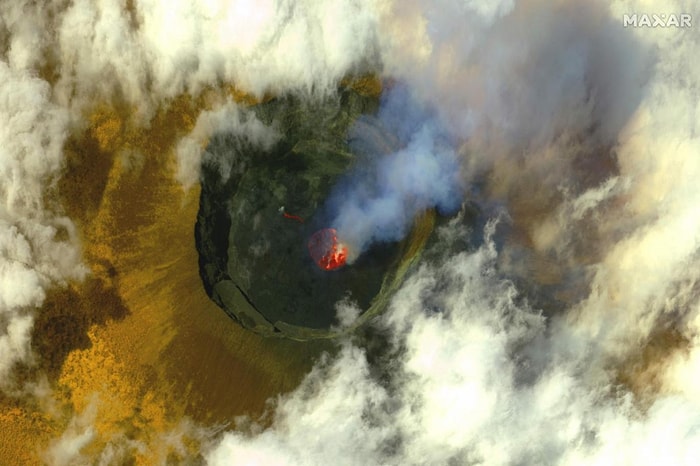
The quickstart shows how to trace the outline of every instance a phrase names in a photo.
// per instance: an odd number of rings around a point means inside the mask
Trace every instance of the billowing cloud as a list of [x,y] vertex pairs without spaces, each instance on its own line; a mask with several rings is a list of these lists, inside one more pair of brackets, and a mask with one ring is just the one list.
[[[175,135],[183,140],[173,149],[179,164],[178,178],[186,188],[197,180],[201,148],[211,132],[236,129],[253,142],[268,144],[278,136],[227,99],[227,95],[245,93],[256,97],[291,92],[319,96],[335,92],[338,81],[350,74],[375,70],[378,63],[374,47],[375,22],[374,11],[354,1],[262,2],[167,2],[105,0],[66,2],[12,2],[0,7],[0,108],[1,112],[0,151],[0,384],[9,386],[16,364],[31,364],[34,319],[51,287],[82,279],[89,271],[81,265],[79,235],[70,218],[64,218],[56,181],[65,167],[63,148],[69,137],[79,136],[89,123],[84,118],[97,105],[113,105],[119,114],[129,114],[128,120],[114,126],[117,135],[108,142],[119,142],[124,128],[148,129],[153,116],[184,94],[205,100],[206,112],[199,116],[191,133]],[[92,461],[81,450],[99,436],[89,416],[71,424],[66,434],[51,445],[46,461],[58,464]],[[141,447],[106,439],[110,452],[103,452],[101,459],[131,456]],[[141,147],[115,148],[137,161],[164,154],[139,154]]]
[[55,189],[55,183],[62,167],[62,146],[68,130],[68,112],[50,102],[50,87],[43,81],[0,62],[0,166],[0,379],[5,384],[10,380],[9,373],[16,362],[28,360],[31,354],[30,342],[34,310],[44,302],[46,287],[80,277],[86,272],[80,265],[80,252],[77,245],[75,228],[69,219],[53,213],[50,197]]
[[258,95],[266,91],[279,92],[290,88],[311,91],[330,90],[348,71],[368,63],[372,58],[370,49],[374,33],[373,11],[360,3],[346,0],[289,2],[267,0],[260,2],[243,0],[236,2],[138,2],[136,14],[142,25],[140,33],[150,56],[155,87],[175,93],[219,79],[234,83]]
[[546,319],[540,312],[524,304],[512,282],[498,278],[496,245],[489,239],[479,251],[454,255],[434,266],[425,265],[404,285],[379,325],[387,332],[390,345],[381,367],[373,367],[365,350],[347,342],[335,359],[320,363],[295,392],[278,400],[271,428],[227,432],[207,457],[209,464],[277,464],[282,465],[359,464],[614,464],[692,464],[700,446],[696,428],[700,412],[693,400],[679,394],[659,395],[648,409],[642,410],[630,393],[616,383],[615,372],[597,346],[607,340],[599,335],[582,337],[578,325],[565,318]]
[[[0,63],[2,121],[0,169],[2,209],[0,213],[0,277],[0,379],[4,379],[15,362],[29,360],[30,336],[34,322],[30,310],[42,304],[46,287],[84,276],[75,228],[70,220],[61,216],[54,184],[64,165],[63,145],[69,133],[84,127],[83,112],[95,103],[95,98],[131,105],[136,109],[133,125],[147,127],[154,111],[170,99],[187,91],[195,96],[208,88],[231,82],[253,95],[291,91],[320,95],[333,91],[338,81],[350,72],[362,72],[378,62],[371,52],[375,28],[373,11],[351,1],[309,2],[129,2],[106,0],[39,5],[32,2],[14,2],[1,8],[0,37],[4,57]],[[175,151],[179,162],[178,178],[188,187],[197,179],[201,147],[212,132],[239,127],[251,141],[265,144],[275,139],[274,131],[263,127],[250,116],[243,115],[230,100],[217,99],[213,109],[202,114],[190,135],[185,135]]]
[[371,50],[375,33],[374,11],[356,2],[346,0],[289,2],[268,0],[257,2],[243,0],[234,2],[216,1],[178,1],[174,2],[144,1],[130,3],[128,9],[120,0],[104,0],[99,2],[83,1],[74,2],[53,19],[58,41],[58,49],[50,49],[60,71],[55,93],[67,102],[74,101],[76,96],[84,99],[97,92],[106,98],[117,95],[138,106],[148,115],[157,102],[186,92],[197,94],[208,86],[232,83],[255,96],[292,90],[321,94],[332,91],[338,81],[349,72],[366,70],[377,61]]
[[[348,260],[350,264],[374,242],[400,241],[408,232],[416,215],[430,208],[438,208],[443,215],[457,212],[463,196],[459,161],[452,141],[429,110],[413,102],[410,93],[400,88],[387,92],[378,115],[379,124],[395,138],[399,147],[395,152],[369,150],[371,144],[365,143],[368,160],[361,160],[351,173],[345,176],[331,193],[327,202],[329,226],[337,229],[339,238],[348,248]],[[362,125],[358,124],[351,133],[356,145],[362,145]]]
[[[431,257],[398,292],[388,313],[376,324],[389,342],[385,355],[368,354],[360,342],[346,343],[336,358],[319,365],[296,391],[279,399],[272,425],[259,431],[226,433],[208,457],[210,464],[359,464],[692,464],[700,451],[700,410],[696,391],[698,286],[698,166],[695,155],[700,147],[696,131],[698,68],[689,58],[700,37],[693,29],[624,29],[621,16],[626,13],[655,13],[647,3],[623,2],[609,9],[585,2],[507,2],[485,13],[470,3],[423,10],[418,2],[411,2],[384,19],[391,34],[415,24],[414,36],[391,35],[383,45],[394,52],[385,57],[390,69],[406,81],[414,94],[437,107],[445,129],[465,141],[462,147],[466,179],[479,183],[486,218],[506,212],[510,215],[486,226],[482,245],[474,252]],[[621,380],[624,363],[636,360],[649,342],[667,330],[680,333],[690,344],[688,352],[662,348],[651,366],[632,368],[626,377],[642,376],[634,371],[653,370],[660,386],[639,394]],[[554,287],[541,282],[543,263],[565,276],[552,279]],[[664,5],[664,11],[695,13],[689,4]],[[555,300],[543,311],[535,305],[543,294]],[[464,230],[446,228],[441,237],[464,235]]]
[[[339,211],[369,222],[338,221],[356,243],[401,237],[416,210],[455,202],[457,185],[483,209],[478,223],[468,228],[454,221],[438,232],[438,238],[479,238],[472,249],[430,253],[394,298],[388,313],[373,324],[386,343],[382,354],[359,339],[343,342],[338,354],[321,360],[296,391],[277,399],[271,425],[231,429],[205,454],[210,464],[626,464],[694,464],[700,447],[698,284],[700,141],[697,135],[700,68],[692,58],[700,45],[698,28],[624,28],[623,14],[688,13],[700,18],[693,2],[617,1],[611,6],[589,1],[383,1],[321,0],[251,2],[76,1],[45,5],[16,1],[2,7],[0,84],[0,380],[7,381],[15,363],[30,361],[33,312],[43,303],[47,288],[84,276],[75,228],[55,199],[55,182],[63,167],[62,149],[68,133],[84,126],[81,112],[98,98],[137,108],[135,125],[147,126],[154,111],[182,93],[198,94],[230,82],[256,97],[290,92],[319,96],[333,91],[340,79],[353,72],[374,71],[401,82],[406,98],[431,111],[419,115],[387,105],[379,118],[399,133],[403,147],[374,166],[382,181],[368,190],[389,187],[369,215],[344,207]],[[174,148],[179,164],[178,178],[186,187],[196,181],[203,145],[213,132],[234,130],[263,145],[278,136],[226,98],[218,98]],[[54,464],[92,461],[82,451],[95,434],[89,413],[78,416],[45,455]],[[685,342],[685,352],[664,348],[642,367],[626,368],[663,332],[672,332]],[[115,438],[100,456],[106,462],[146,447]],[[651,370],[656,385],[643,393],[630,389],[645,370]],[[348,302],[338,309],[344,325],[358,312]],[[439,184],[449,174],[460,182]],[[357,195],[367,192],[368,184],[360,182]]]

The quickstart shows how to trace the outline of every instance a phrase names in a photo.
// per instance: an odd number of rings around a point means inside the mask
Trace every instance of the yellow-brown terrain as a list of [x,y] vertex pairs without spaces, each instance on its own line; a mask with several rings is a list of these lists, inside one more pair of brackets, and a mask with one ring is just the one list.
[[[175,171],[174,144],[192,128],[200,111],[222,95],[212,91],[195,100],[185,95],[162,107],[147,128],[133,123],[130,108],[104,103],[93,108],[87,118],[90,126],[81,134],[72,136],[66,148],[66,169],[58,189],[65,212],[79,225],[85,262],[93,272],[86,280],[52,292],[37,314],[33,343],[37,356],[37,366],[19,372],[27,381],[47,375],[51,393],[42,397],[2,397],[0,403],[0,465],[38,465],[47,461],[46,450],[79,416],[83,423],[94,427],[94,436],[81,452],[94,458],[111,442],[136,441],[143,445],[127,456],[134,464],[155,464],[167,458],[175,460],[198,450],[200,437],[182,421],[187,417],[195,425],[224,427],[239,415],[261,416],[267,399],[295,387],[326,343],[302,343],[279,339],[265,339],[238,326],[208,299],[201,285],[193,234],[200,192],[197,186],[185,192],[173,175]],[[185,451],[177,446],[169,432],[182,434]],[[239,101],[247,101],[244,95],[231,91]]]

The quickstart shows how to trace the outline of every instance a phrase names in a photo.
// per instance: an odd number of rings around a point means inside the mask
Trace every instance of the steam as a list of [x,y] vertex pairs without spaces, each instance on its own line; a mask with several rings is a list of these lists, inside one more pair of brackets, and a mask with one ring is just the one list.
[[[229,431],[206,454],[210,464],[482,464],[694,464],[700,455],[698,371],[700,364],[700,302],[698,298],[700,140],[697,134],[699,67],[692,58],[700,46],[698,28],[623,28],[622,14],[666,12],[700,14],[692,2],[617,1],[611,7],[591,1],[375,1],[361,4],[348,0],[285,2],[139,2],[77,0],[69,3],[10,2],[1,8],[0,43],[0,382],[8,384],[15,364],[31,362],[32,315],[45,299],[47,289],[84,276],[75,228],[55,199],[55,182],[63,167],[62,147],[68,134],[85,124],[80,113],[97,99],[122,101],[138,109],[144,127],[155,110],[183,92],[200,95],[208,88],[231,82],[256,96],[292,92],[307,96],[331,93],[347,73],[378,70],[402,84],[386,96],[377,120],[397,136],[399,148],[388,154],[376,150],[338,190],[330,203],[333,223],[359,254],[373,242],[398,240],[405,234],[415,213],[434,206],[451,213],[467,191],[483,210],[481,223],[465,227],[460,217],[437,232],[440,239],[481,238],[470,250],[432,251],[394,298],[388,313],[373,324],[387,344],[383,354],[372,354],[358,341],[344,341],[338,355],[321,360],[297,390],[277,400],[271,426]],[[235,129],[264,144],[277,136],[223,98],[203,114],[175,150],[184,187],[195,182],[203,144],[213,130]],[[90,413],[79,416],[47,452],[47,461],[59,464],[93,460],[83,451],[96,435]],[[101,455],[105,462],[126,458],[145,447],[132,439],[116,439]],[[664,331],[680,335],[682,351],[664,348],[648,362],[642,352]],[[360,312],[344,302],[340,312],[342,325]],[[645,375],[656,383],[632,390]],[[362,138],[362,121],[354,134]]]
[[[642,87],[648,76],[652,57],[648,43],[637,40],[596,2],[563,2],[554,6],[542,1],[501,2],[487,5],[444,1],[429,8],[417,1],[387,6],[380,18],[381,31],[379,43],[386,72],[405,86],[390,93],[383,103],[379,120],[399,137],[402,151],[392,157],[378,157],[368,176],[359,176],[339,188],[331,205],[332,217],[341,237],[361,253],[373,241],[393,241],[403,236],[416,212],[435,206],[449,212],[461,201],[465,189],[491,181],[489,188],[507,192],[528,190],[519,196],[531,196],[546,204],[563,195],[572,199],[616,174],[612,165],[594,159],[605,157],[642,99]],[[511,169],[514,163],[520,164],[520,172]],[[414,31],[409,40],[402,31]],[[581,165],[588,173],[579,172]],[[405,181],[397,183],[393,176]]]
[[[387,7],[380,19],[382,55],[387,71],[405,82],[413,98],[435,108],[438,132],[454,143],[463,181],[474,183],[487,221],[482,231],[465,230],[459,218],[439,231],[439,238],[483,237],[476,251],[429,255],[394,298],[390,309],[374,326],[387,340],[389,348],[377,355],[356,342],[346,342],[337,357],[320,363],[295,392],[278,399],[273,424],[266,429],[228,432],[208,457],[210,464],[263,462],[294,465],[339,464],[693,464],[700,451],[698,389],[698,256],[698,187],[697,89],[700,81],[697,64],[688,58],[700,40],[697,30],[623,29],[622,14],[648,11],[647,3],[619,2],[610,11],[598,3],[525,1],[496,3],[491,10],[476,3],[442,2],[430,9],[415,1]],[[687,343],[680,352],[665,346],[647,362],[641,354],[662,332],[678,332]],[[381,222],[372,220],[363,238],[380,239]],[[688,4],[677,3],[663,8],[698,15]],[[375,218],[355,209],[355,221]]]
[[[459,174],[459,163],[454,148],[445,134],[441,134],[441,124],[424,109],[410,102],[411,96],[402,88],[389,93],[383,104],[378,118],[380,124],[393,130],[403,148],[389,155],[373,152],[369,154],[370,160],[363,163],[346,180],[342,180],[330,197],[329,204],[333,216],[330,225],[336,228],[340,239],[349,246],[349,263],[376,241],[398,241],[404,237],[417,214],[435,206],[444,214],[456,212],[461,202],[462,192]],[[354,132],[357,139],[362,140],[361,125]]]

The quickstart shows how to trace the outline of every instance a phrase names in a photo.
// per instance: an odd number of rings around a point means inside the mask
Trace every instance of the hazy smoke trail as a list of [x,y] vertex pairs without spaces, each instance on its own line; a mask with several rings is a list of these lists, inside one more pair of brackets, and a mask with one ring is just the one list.
[[[401,290],[380,324],[393,341],[386,362],[373,367],[363,349],[346,344],[337,359],[318,366],[297,391],[279,401],[273,426],[255,435],[230,431],[208,458],[210,463],[327,464],[694,464],[700,451],[700,396],[697,389],[699,300],[698,277],[699,213],[697,112],[700,69],[690,57],[700,41],[697,29],[623,29],[622,14],[650,12],[650,5],[633,2],[618,3],[613,10],[589,2],[503,2],[490,10],[477,3],[444,2],[430,8],[420,2],[404,2],[380,20],[386,69],[405,80],[415,95],[435,105],[450,136],[466,140],[459,152],[469,180],[483,184],[486,198],[503,201],[512,217],[510,228],[519,232],[507,242],[496,242],[489,224],[484,245],[473,254],[457,254],[423,266]],[[617,378],[625,361],[638,361],[647,344],[660,332],[676,330],[691,343],[688,353],[663,348],[651,365],[658,386],[645,386],[643,403]],[[500,274],[508,272],[535,283],[541,275],[532,256],[574,280],[560,284],[562,290],[581,288],[545,315],[522,299],[522,291]],[[697,9],[681,2],[660,9],[697,15]],[[445,238],[466,234],[454,226],[442,231]],[[650,367],[630,368],[632,379]],[[648,50],[656,48],[652,63]]]
[[404,237],[418,213],[436,207],[444,214],[455,213],[463,199],[459,163],[452,143],[442,129],[438,118],[416,104],[407,90],[399,88],[388,92],[378,116],[379,122],[397,137],[402,148],[393,154],[370,153],[348,177],[340,182],[331,194],[328,202],[331,213],[330,226],[336,228],[340,239],[349,246],[349,263],[375,242],[398,241]]
[[[281,137],[273,128],[266,126],[256,118],[254,112],[247,112],[241,109],[229,98],[224,104],[209,111],[202,112],[198,118],[196,124],[191,133],[180,140],[176,148],[176,153],[178,164],[177,178],[186,190],[199,180],[200,168],[204,148],[212,136],[218,133],[226,133],[240,135],[253,144],[264,148],[268,148]],[[217,160],[221,174],[222,179],[229,179],[233,158]]]
[[[385,172],[396,172],[396,178],[412,180],[410,170],[422,171],[421,161],[436,161],[439,168],[435,174],[428,170],[412,194],[410,183],[391,183],[393,178],[375,169],[372,180],[357,180],[357,188],[343,186],[336,198],[348,200],[332,204],[341,236],[362,251],[369,241],[399,238],[416,211],[445,202],[446,192],[459,199],[456,187],[470,181],[504,191],[526,190],[520,197],[543,198],[541,204],[551,203],[557,195],[576,196],[617,173],[600,161],[615,143],[618,134],[640,102],[642,85],[649,74],[650,55],[647,44],[638,41],[596,2],[565,2],[556,6],[540,1],[503,2],[486,5],[445,1],[429,7],[419,2],[387,6],[388,13],[380,18],[380,47],[386,71],[406,83],[407,89],[403,95],[392,94],[384,104],[382,119],[391,121],[392,130],[400,132],[415,165],[401,162],[402,157],[387,157],[378,164],[395,164]],[[433,155],[430,140],[436,138],[460,149],[439,150]],[[425,131],[419,134],[422,122],[428,122],[434,136],[427,138]],[[398,31],[415,31],[409,38]],[[521,165],[520,171],[512,170],[513,163]],[[576,172],[585,165],[586,174]],[[408,199],[416,199],[415,209]],[[455,176],[442,176],[450,170]]]

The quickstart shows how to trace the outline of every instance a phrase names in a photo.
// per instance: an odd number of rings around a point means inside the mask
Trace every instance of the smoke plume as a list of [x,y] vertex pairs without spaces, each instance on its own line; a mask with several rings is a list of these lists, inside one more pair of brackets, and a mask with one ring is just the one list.
[[[338,230],[339,239],[349,247],[349,263],[375,242],[398,241],[404,237],[418,213],[436,207],[444,214],[454,213],[459,207],[462,197],[459,162],[453,144],[443,130],[440,122],[426,109],[413,102],[410,93],[404,89],[398,88],[388,92],[378,116],[379,124],[395,135],[401,148],[396,153],[384,154],[372,151],[363,158],[353,172],[344,179],[330,196],[328,208],[331,212],[330,225]],[[358,146],[362,140],[361,124],[352,132]]]
[[[435,232],[443,245],[427,252],[384,314],[370,325],[382,344],[356,337],[320,361],[297,389],[274,400],[270,424],[236,423],[202,453],[210,464],[695,464],[700,454],[699,332],[700,142],[697,131],[700,69],[694,57],[700,45],[698,27],[623,27],[624,14],[700,14],[694,2],[543,0],[465,1],[318,0],[261,2],[74,0],[50,2],[15,1],[0,8],[0,382],[9,387],[16,365],[32,363],[32,325],[49,288],[84,278],[78,235],[56,197],[56,183],[65,168],[64,143],[87,126],[84,115],[98,100],[133,109],[133,126],[147,129],[154,114],[184,93],[205,100],[211,89],[234,85],[254,98],[292,93],[311,98],[332,94],[345,76],[375,71],[389,84],[376,120],[398,139],[396,149],[367,153],[329,199],[329,221],[358,255],[373,243],[401,239],[416,213],[431,207],[452,214],[466,198],[479,206],[478,219],[467,225],[465,211]],[[265,145],[279,136],[219,93],[172,148],[178,164],[176,175],[186,188],[196,181],[205,141],[216,130],[236,130]],[[89,450],[97,421],[90,412],[78,415],[44,455],[53,464],[125,460],[144,447],[139,440],[118,437],[104,453]],[[361,147],[363,122],[359,120],[353,133]],[[343,304],[347,317],[360,313]]]
[[[440,132],[462,143],[457,152],[461,171],[486,212],[481,246],[474,252],[431,256],[396,295],[389,311],[374,325],[385,332],[391,345],[382,358],[348,341],[335,359],[321,363],[296,392],[278,399],[273,425],[259,433],[229,432],[207,458],[214,465],[233,459],[244,464],[445,464],[692,464],[700,449],[696,428],[700,420],[693,374],[697,364],[698,195],[696,154],[700,147],[696,132],[698,68],[688,57],[700,38],[696,29],[624,29],[622,14],[651,13],[648,3],[620,2],[610,9],[593,2],[501,2],[489,9],[476,3],[441,2],[432,8],[415,1],[387,8],[380,21],[382,56],[388,73],[402,78],[415,98],[430,103],[439,116]],[[687,352],[661,346],[651,363],[642,361],[663,332],[677,332],[688,344]],[[443,229],[442,238],[463,238],[471,232],[454,222]],[[696,13],[688,3],[664,5],[663,11]],[[635,379],[656,381],[640,387]]]

